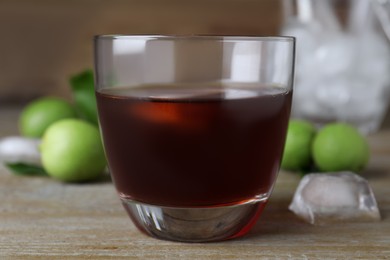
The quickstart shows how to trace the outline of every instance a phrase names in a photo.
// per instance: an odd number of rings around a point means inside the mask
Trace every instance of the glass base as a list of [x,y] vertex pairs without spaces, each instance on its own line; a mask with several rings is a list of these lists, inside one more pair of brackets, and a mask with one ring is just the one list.
[[258,200],[234,205],[203,208],[189,208],[165,207],[146,204],[131,200],[121,199],[124,207],[135,224],[143,233],[159,239],[186,242],[208,242],[225,240],[239,237],[245,235],[257,221],[266,203],[266,200]]

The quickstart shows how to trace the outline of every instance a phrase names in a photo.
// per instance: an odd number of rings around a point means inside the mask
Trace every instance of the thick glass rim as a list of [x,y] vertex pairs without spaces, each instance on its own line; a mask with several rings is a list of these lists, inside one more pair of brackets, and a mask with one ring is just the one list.
[[286,42],[295,42],[295,37],[289,36],[254,36],[232,35],[225,35],[227,36],[221,35],[136,35],[114,34],[104,34],[100,35],[95,35],[94,38],[95,41],[102,40],[132,40],[153,39],[176,40],[181,40],[185,39],[198,40],[226,41],[263,41]]

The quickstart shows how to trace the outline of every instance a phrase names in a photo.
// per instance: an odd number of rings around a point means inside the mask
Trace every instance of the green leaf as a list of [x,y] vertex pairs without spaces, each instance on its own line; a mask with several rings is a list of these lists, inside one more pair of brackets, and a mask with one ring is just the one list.
[[94,78],[93,71],[88,69],[80,73],[75,75],[70,78],[70,84],[73,92],[73,96],[75,101],[76,109],[80,117],[96,125],[98,124],[97,109],[96,99],[95,95],[94,86]]
[[43,168],[38,166],[21,163],[8,163],[6,164],[5,164],[8,169],[14,173],[20,175],[40,176],[47,176],[47,174]]

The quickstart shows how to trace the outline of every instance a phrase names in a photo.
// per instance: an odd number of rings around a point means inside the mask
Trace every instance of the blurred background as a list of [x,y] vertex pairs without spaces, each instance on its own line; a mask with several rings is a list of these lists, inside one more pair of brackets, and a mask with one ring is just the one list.
[[[228,35],[258,35],[263,36],[280,34],[284,15],[282,1],[274,0],[109,0],[0,0],[0,32],[2,36],[0,43],[0,106],[17,103],[22,104],[41,95],[57,95],[70,99],[71,93],[68,81],[69,77],[87,68],[93,68],[93,36],[99,34],[205,34]],[[337,11],[342,16],[346,9],[349,1],[339,0],[333,0]],[[388,125],[389,120],[387,115],[384,125]]]
[[22,102],[44,94],[59,95],[69,97],[70,93],[68,82],[69,76],[93,66],[93,36],[99,34],[222,34],[261,35],[277,35],[281,20],[281,10],[279,1],[271,0],[116,0],[11,0],[0,0],[0,32],[2,36],[0,43],[0,102]]

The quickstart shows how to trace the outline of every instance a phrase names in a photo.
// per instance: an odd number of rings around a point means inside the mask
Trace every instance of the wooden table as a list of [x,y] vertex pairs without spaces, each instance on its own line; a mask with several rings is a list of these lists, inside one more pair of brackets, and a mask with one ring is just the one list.
[[[320,226],[313,226],[300,220],[287,209],[299,180],[298,176],[291,173],[281,172],[272,197],[261,218],[252,231],[244,238],[218,243],[190,244],[162,241],[150,238],[138,232],[127,216],[120,203],[113,186],[109,180],[87,184],[64,184],[45,177],[24,177],[13,175],[4,168],[0,168],[0,259],[186,259],[362,259],[390,259],[390,130],[386,129],[369,137],[372,153],[368,170],[362,175],[368,179],[376,195],[383,219],[379,222],[353,223],[342,223]],[[19,107],[0,107],[0,136],[16,135]]]

